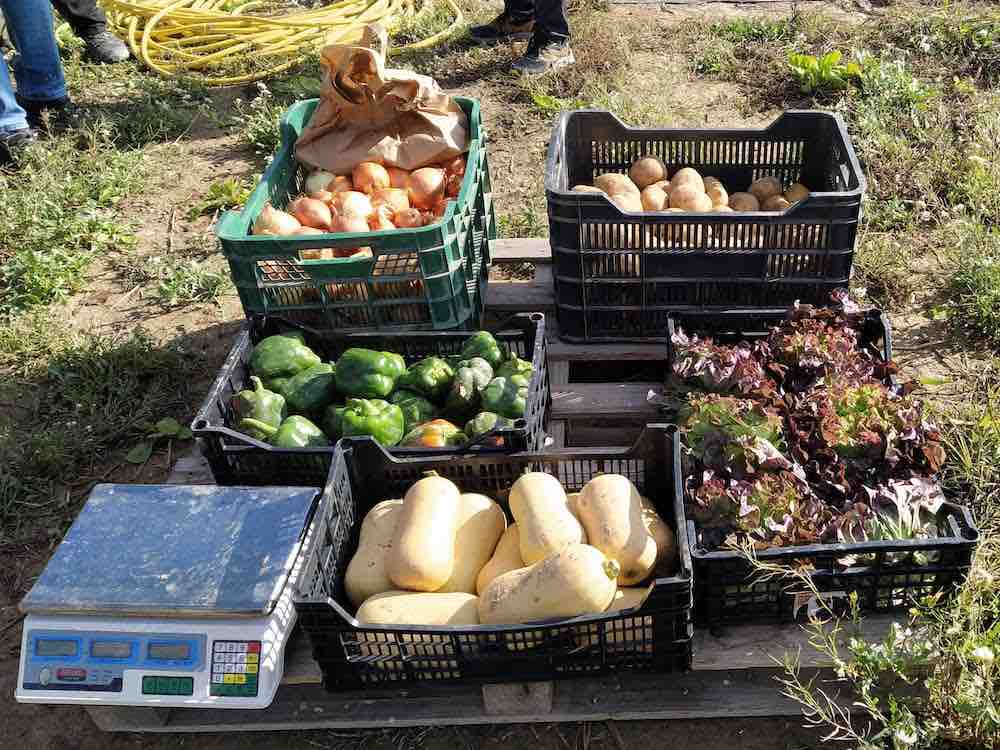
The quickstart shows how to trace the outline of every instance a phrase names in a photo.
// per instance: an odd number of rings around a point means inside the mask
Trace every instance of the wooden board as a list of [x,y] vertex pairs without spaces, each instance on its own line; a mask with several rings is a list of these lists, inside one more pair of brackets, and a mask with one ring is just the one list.
[[526,281],[490,281],[487,289],[486,306],[490,313],[539,312],[549,313],[554,311],[553,282],[551,265],[541,265],[536,266],[534,279]]
[[655,420],[659,414],[658,407],[647,400],[651,391],[657,397],[662,395],[663,387],[658,383],[640,382],[638,383],[575,383],[557,386],[550,384],[552,399],[551,418],[564,420],[609,417],[623,417],[642,423]]
[[551,248],[548,240],[543,238],[531,238],[527,239],[500,239],[496,240],[491,256],[494,264],[535,263],[551,263]]

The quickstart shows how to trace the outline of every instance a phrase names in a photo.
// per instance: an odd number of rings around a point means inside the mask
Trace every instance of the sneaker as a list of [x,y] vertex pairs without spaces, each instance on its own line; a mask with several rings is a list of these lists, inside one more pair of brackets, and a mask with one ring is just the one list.
[[534,36],[529,44],[524,56],[512,63],[513,68],[526,74],[539,74],[565,67],[576,62],[568,41],[562,40],[544,40]]
[[472,39],[481,44],[494,44],[519,40],[526,40],[531,37],[534,24],[534,20],[516,21],[504,12],[491,22],[485,25],[471,27],[469,32]]
[[66,119],[70,106],[70,101],[68,97],[54,100],[31,100],[16,96],[17,103],[25,110],[29,127],[38,130],[47,131],[50,125],[61,123]]
[[16,153],[33,143],[39,140],[39,133],[33,128],[29,127],[12,131],[0,131],[0,164],[4,164],[10,162]]
[[126,44],[109,31],[103,30],[88,36],[84,38],[85,48],[84,54],[86,58],[94,62],[111,64],[126,61],[130,56],[130,50]]

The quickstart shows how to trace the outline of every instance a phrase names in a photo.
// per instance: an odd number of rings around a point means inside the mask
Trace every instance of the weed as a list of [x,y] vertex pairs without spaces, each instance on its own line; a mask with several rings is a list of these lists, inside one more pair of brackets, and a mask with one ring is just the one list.
[[828,94],[846,88],[851,80],[858,77],[861,69],[857,62],[842,63],[842,52],[835,50],[818,57],[813,55],[792,52],[789,56],[789,64],[802,92],[809,94]]
[[711,24],[708,31],[710,36],[737,44],[754,44],[758,45],[790,42],[796,39],[800,33],[800,16],[797,14],[775,20],[759,18],[739,18],[720,23]]
[[168,270],[158,284],[156,293],[163,304],[170,307],[187,304],[209,302],[216,302],[227,291],[233,287],[228,273],[215,271],[208,268],[205,263],[194,260],[185,260]]
[[547,215],[545,211],[536,209],[533,205],[529,204],[522,208],[519,213],[511,214],[501,214],[498,219],[498,233],[501,238],[521,238],[548,237]]
[[956,326],[970,331],[995,346],[1000,345],[1000,231],[969,226],[969,230],[963,238],[964,245],[957,248],[958,266],[949,284],[948,316]]
[[[418,12],[403,19],[396,28],[392,29],[390,49],[397,48],[423,40],[446,30],[456,18],[450,7],[442,3],[436,4],[424,4]],[[456,29],[454,35],[461,33],[461,29]]]
[[213,214],[219,211],[241,207],[247,200],[252,190],[254,180],[243,180],[233,177],[229,177],[210,185],[204,197],[189,210],[187,219],[191,220],[206,214]]
[[918,281],[914,276],[912,265],[912,256],[892,234],[876,234],[867,236],[859,244],[854,257],[854,274],[852,284],[858,296],[869,299],[888,309],[896,308],[910,301],[918,286]]
[[233,102],[239,116],[235,119],[239,126],[241,136],[259,154],[271,157],[281,143],[280,120],[284,108],[279,104],[270,90],[262,83],[258,83],[258,95],[248,102],[238,99]]

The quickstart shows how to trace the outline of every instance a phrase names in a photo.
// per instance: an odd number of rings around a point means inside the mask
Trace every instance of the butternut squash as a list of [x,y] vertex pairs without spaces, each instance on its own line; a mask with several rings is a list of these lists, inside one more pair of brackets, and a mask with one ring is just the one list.
[[490,582],[501,574],[524,567],[524,563],[521,557],[518,527],[512,523],[503,533],[490,559],[479,572],[476,579],[476,592],[481,595]]
[[458,527],[461,498],[459,490],[450,480],[437,476],[428,476],[414,483],[405,494],[386,566],[389,578],[396,587],[414,591],[434,592],[447,583],[453,573],[455,540]]
[[[652,634],[653,617],[646,616],[641,618],[630,617],[605,625],[605,643],[609,649],[629,650],[634,649],[649,653],[653,652]],[[626,587],[617,589],[605,614],[612,615],[641,606],[650,591],[647,587]],[[589,646],[599,645],[601,641],[600,637],[595,631],[584,635],[579,641]]]
[[647,528],[643,516],[643,508],[640,494],[628,478],[617,474],[605,474],[597,476],[587,483],[581,491],[577,503],[578,510],[590,544],[621,565],[619,584],[625,586],[639,583],[650,575],[657,561],[657,546],[654,538]]
[[550,618],[566,618],[603,612],[611,602],[617,589],[618,565],[592,546],[574,543],[530,566],[509,572],[497,577],[487,586],[479,600],[479,616],[482,624],[515,624]]
[[673,575],[676,571],[678,566],[678,554],[675,535],[673,531],[652,507],[643,507],[643,520],[648,531],[655,540],[657,549],[657,555],[654,572],[657,577],[664,577]]
[[345,575],[345,591],[350,602],[356,607],[373,595],[390,590],[394,587],[386,572],[386,561],[388,553],[391,548],[397,522],[403,503],[403,499],[393,499],[377,503],[366,515],[360,527],[358,548],[349,563]]
[[365,600],[357,611],[356,618],[360,623],[383,625],[421,625],[432,626],[455,625],[479,625],[478,608],[478,596],[462,592],[439,593],[435,592],[414,592],[393,590],[377,594]]
[[442,593],[455,592],[477,593],[476,586],[477,576],[492,556],[497,545],[507,526],[507,519],[502,509],[489,498],[483,495],[471,493],[461,495],[461,502],[459,512],[459,525],[456,535],[454,556],[455,560],[452,575],[448,582],[437,591]]
[[[578,522],[580,522],[580,518],[577,504],[579,493],[567,493],[567,505],[571,513]],[[581,523],[581,527],[583,534],[581,541],[581,543],[586,544],[588,543],[586,532]]]
[[526,564],[530,565],[546,558],[571,544],[581,544],[583,540],[583,528],[569,510],[566,494],[558,480],[549,474],[542,472],[531,472],[520,477],[510,489],[509,504],[513,517],[518,525],[521,557]]

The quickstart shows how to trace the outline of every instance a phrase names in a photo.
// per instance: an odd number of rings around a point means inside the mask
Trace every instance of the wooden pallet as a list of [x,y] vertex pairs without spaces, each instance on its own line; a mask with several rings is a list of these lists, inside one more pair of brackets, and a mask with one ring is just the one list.
[[[775,680],[782,674],[778,666],[788,653],[800,653],[803,677],[833,678],[828,665],[810,645],[799,625],[735,627],[717,636],[705,630],[696,630],[691,672],[658,676],[632,674],[561,681],[354,693],[326,693],[321,686],[322,675],[305,638],[299,634],[288,647],[283,681],[274,703],[267,710],[163,709],[120,707],[91,707],[87,709],[98,726],[107,731],[178,732],[215,732],[318,729],[354,729],[385,726],[460,725],[506,722],[544,722],[799,715],[799,705],[784,696]],[[648,393],[662,391],[658,381],[619,382],[574,382],[574,374],[605,362],[665,367],[665,346],[644,345],[570,345],[559,341],[554,315],[547,321],[549,369],[553,403],[549,430],[555,446],[630,445],[644,424],[658,420],[658,411],[647,400]],[[490,282],[487,310],[497,317],[524,311],[553,312],[551,268],[546,240],[519,240],[499,242],[494,263],[534,263],[537,271],[532,281]],[[213,481],[205,460],[197,453],[177,461],[170,483],[209,484]],[[860,630],[842,636],[881,637],[891,625],[891,617],[866,617]]]

